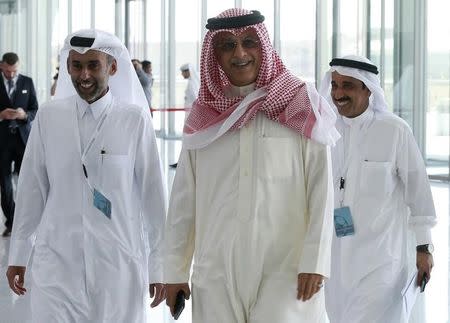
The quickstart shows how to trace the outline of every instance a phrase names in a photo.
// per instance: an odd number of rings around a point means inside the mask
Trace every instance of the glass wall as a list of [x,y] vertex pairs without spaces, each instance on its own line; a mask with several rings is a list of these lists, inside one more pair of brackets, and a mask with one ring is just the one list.
[[368,57],[379,67],[381,84],[385,91],[385,96],[388,106],[392,111],[393,107],[393,95],[394,83],[393,79],[394,53],[394,0],[376,1],[369,1],[369,14],[370,24],[368,44]]
[[69,2],[72,6],[69,12],[72,13],[71,21],[72,23],[71,27],[71,31],[74,31],[85,28],[91,28],[91,0],[73,0]]
[[219,1],[204,1],[202,2],[206,4],[207,12],[207,17],[209,18],[214,17],[221,13],[223,11],[227,9],[232,8],[236,5],[234,0],[221,0]]
[[[0,52],[17,51],[21,59],[21,71],[34,78],[41,103],[50,97],[49,91],[58,63],[58,55],[66,35],[76,29],[96,27],[116,34],[125,42],[130,51],[131,56],[152,61],[154,78],[153,97],[153,109],[182,107],[186,81],[182,79],[179,70],[181,64],[188,62],[198,67],[205,20],[235,5],[250,9],[260,10],[266,18],[266,26],[286,66],[295,74],[309,81],[319,81],[333,56],[352,54],[366,55],[379,66],[381,80],[390,109],[408,122],[411,126],[428,165],[430,176],[442,179],[449,179],[449,88],[450,44],[447,40],[450,33],[449,20],[445,18],[449,10],[449,2],[445,0],[422,1],[418,0],[331,0],[315,1],[305,0],[291,1],[269,0],[188,0],[19,0],[0,6]],[[181,135],[184,118],[184,112],[154,112],[154,125],[160,135],[176,138]]]
[[95,28],[96,28],[115,34],[115,0],[94,0],[95,7],[94,10],[94,18],[95,16],[94,22]]
[[[184,95],[187,84],[187,80],[183,79],[179,67],[186,63],[191,63],[198,71],[199,64],[201,41],[201,24],[192,22],[201,22],[201,2],[197,0],[186,1],[182,0],[177,0],[175,7],[175,46],[174,50],[175,58],[175,63],[173,72],[175,80],[175,99],[173,108],[184,108]],[[185,115],[184,111],[169,112],[174,118],[175,127],[174,128],[175,135],[181,136],[183,130]]]
[[[274,37],[274,0],[242,0],[242,8],[250,10],[257,10],[261,12],[261,14],[265,16],[265,20],[264,22],[268,31],[270,39],[273,41]],[[299,1],[281,1],[282,3],[293,2],[297,3]],[[228,7],[230,8],[234,6]]]
[[427,51],[427,66],[426,83],[427,91],[426,128],[426,155],[429,172],[429,174],[438,179],[449,179],[449,150],[450,144],[449,140],[450,104],[450,43],[449,39],[450,31],[450,22],[447,15],[450,11],[450,2],[445,0],[436,0],[434,1],[428,1],[428,10],[427,15],[428,19],[427,38],[428,42]]
[[[152,108],[157,109],[161,107],[161,85],[162,65],[163,63],[161,55],[162,42],[161,38],[162,28],[162,17],[161,0],[147,0],[145,8],[145,38],[144,58],[152,63],[152,72],[154,81],[152,89]],[[155,130],[161,132],[162,116],[160,112],[153,112],[153,118]],[[147,17],[151,17],[151,19],[147,19]]]
[[141,60],[143,59],[144,53],[145,40],[144,38],[145,28],[143,28],[145,19],[144,0],[136,0],[132,1],[128,1],[125,13],[126,17],[125,23],[127,30],[125,36],[125,42],[130,53],[131,58],[135,58]]
[[[280,2],[280,19],[283,23],[280,26],[280,39],[281,43],[280,54],[283,61],[287,68],[294,74],[305,80],[314,82],[316,77],[315,75],[316,57],[315,49],[316,21],[316,1],[306,0],[300,1]],[[298,19],[299,12],[302,12],[302,19]]]
[[342,56],[351,54],[362,55],[366,55],[365,39],[367,27],[366,19],[367,15],[367,10],[366,1],[343,0],[339,1],[335,1],[336,8],[334,8],[338,16],[333,18],[338,20],[338,30],[334,30],[337,35],[337,49],[336,56]]

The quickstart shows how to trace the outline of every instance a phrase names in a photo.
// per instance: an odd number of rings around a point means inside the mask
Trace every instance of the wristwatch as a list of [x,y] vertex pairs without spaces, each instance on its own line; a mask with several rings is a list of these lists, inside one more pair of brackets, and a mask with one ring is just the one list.
[[425,245],[420,245],[416,246],[416,250],[417,252],[421,252],[425,253],[432,254],[434,250],[434,248],[433,244],[423,244]]

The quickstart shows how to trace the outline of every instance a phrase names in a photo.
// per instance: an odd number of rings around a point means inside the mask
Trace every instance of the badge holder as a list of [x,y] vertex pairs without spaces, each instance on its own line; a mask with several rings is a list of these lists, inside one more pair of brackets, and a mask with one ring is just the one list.
[[88,177],[87,171],[85,166],[83,163],[83,171],[90,189],[93,194],[93,205],[100,211],[109,219],[111,219],[111,212],[112,206],[110,200],[106,197],[100,192],[96,189],[91,186],[89,182]]
[[345,183],[345,179],[341,176],[340,183],[340,207],[334,210],[334,222],[335,230],[337,237],[342,237],[352,235],[355,233],[353,221],[350,209],[348,206],[343,206],[344,195]]

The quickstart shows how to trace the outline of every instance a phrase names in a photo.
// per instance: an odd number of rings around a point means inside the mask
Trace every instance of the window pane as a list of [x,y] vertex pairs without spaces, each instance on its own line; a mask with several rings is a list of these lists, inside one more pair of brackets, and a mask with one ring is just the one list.
[[142,60],[144,52],[144,43],[143,12],[144,6],[142,0],[137,0],[128,2],[130,19],[129,20],[129,39],[128,50],[129,48],[131,58],[136,58]]
[[[393,48],[394,41],[393,37],[394,21],[393,23],[394,11],[394,0],[385,0],[384,15],[383,17],[381,2],[375,1],[370,1],[370,58],[379,68],[382,87],[384,88],[386,101],[387,101],[389,109],[393,110],[393,67],[394,63]],[[382,20],[384,17],[384,30],[382,30]],[[382,46],[384,46],[384,57],[382,52]],[[384,37],[382,38],[384,31]]]
[[[256,10],[260,11],[262,15],[264,15],[265,19],[264,23],[268,31],[271,41],[273,41],[274,27],[274,4],[273,0],[242,0],[242,8],[250,10]],[[298,1],[288,1],[289,3],[293,2],[295,3]],[[284,3],[286,2],[281,2],[281,7]]]
[[[145,16],[146,22],[146,40],[145,44],[146,48],[146,55],[145,59],[152,62],[152,72],[154,80],[152,90],[152,108],[160,108],[161,104],[160,95],[161,85],[160,87],[161,63],[161,0],[147,0],[146,12]],[[156,131],[161,130],[161,112],[153,112],[153,124]]]
[[55,9],[54,26],[52,29],[51,46],[52,59],[51,63],[52,79],[52,85],[55,80],[53,79],[58,71],[57,69],[59,66],[59,55],[60,51],[64,44],[64,41],[68,34],[68,4],[67,0],[60,0],[57,5]]
[[[200,0],[193,0],[189,1],[177,1],[175,9],[175,36],[176,46],[175,51],[176,55],[175,60],[175,71],[176,75],[175,94],[175,108],[184,108],[184,95],[187,83],[183,78],[179,69],[180,66],[186,63],[191,63],[198,71],[199,62],[200,40],[201,28],[205,28],[199,23],[201,20],[201,15]],[[176,135],[181,135],[183,130],[185,115],[184,111],[177,111],[175,112],[168,112],[174,114],[175,130]]]
[[115,34],[115,0],[95,0],[95,28],[103,30]]
[[[305,0],[300,1],[295,1],[281,2],[280,7],[280,22],[281,56],[286,66],[293,74],[298,76],[307,81],[315,81],[315,41],[316,29],[315,25],[316,21],[316,12],[315,1]],[[302,11],[302,19],[298,19],[298,12]]]
[[384,75],[383,85],[385,92],[385,97],[388,104],[388,107],[392,110],[394,100],[393,96],[394,88],[394,0],[385,0],[385,23],[384,44],[385,48],[384,67],[383,75]]
[[219,0],[221,1],[214,0],[210,0],[208,1],[207,2],[207,18],[215,17],[216,16],[220,13],[227,9],[234,8],[235,4],[234,0]]
[[449,176],[449,122],[450,118],[449,114],[450,110],[450,43],[448,40],[450,33],[450,23],[448,17],[448,12],[450,12],[450,3],[446,0],[436,0],[434,1],[428,1],[428,64],[427,72],[428,98],[426,121],[426,152],[429,174],[434,175]]
[[82,29],[91,28],[91,0],[77,0],[72,2],[72,31],[76,31]]
[[339,12],[340,32],[338,36],[338,51],[337,56],[343,56],[351,54],[361,55],[365,53],[363,47],[366,45],[362,43],[362,34],[363,34],[360,22],[361,16],[361,11],[363,3],[362,1],[346,0],[341,0],[339,3]]

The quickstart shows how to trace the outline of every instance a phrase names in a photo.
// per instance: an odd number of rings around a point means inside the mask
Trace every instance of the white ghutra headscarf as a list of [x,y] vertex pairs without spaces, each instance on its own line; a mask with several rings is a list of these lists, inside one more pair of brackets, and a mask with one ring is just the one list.
[[[134,104],[144,108],[148,106],[146,98],[134,68],[133,68],[128,51],[124,45],[115,35],[96,29],[85,29],[73,33],[67,36],[60,54],[60,71],[55,94],[55,99],[62,99],[77,94],[67,69],[67,61],[70,51],[74,50],[81,54],[85,53],[89,50],[96,50],[107,54],[115,58],[117,62],[117,72],[109,78],[109,89],[111,93],[118,101],[130,104]],[[85,47],[71,44],[73,37],[84,40]]]
[[[337,113],[337,108],[332,101],[330,89],[331,89],[332,72],[336,72],[343,75],[355,78],[363,82],[371,92],[369,99],[369,108],[381,112],[387,112],[388,110],[386,101],[384,96],[384,92],[381,87],[378,75],[372,72],[355,67],[333,65],[326,73],[321,83],[319,91],[320,95],[326,99]],[[342,59],[352,61],[364,63],[375,67],[374,63],[364,57],[353,55],[343,56]]]

